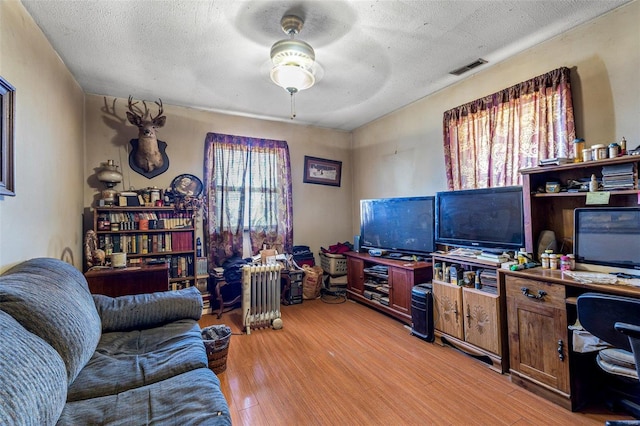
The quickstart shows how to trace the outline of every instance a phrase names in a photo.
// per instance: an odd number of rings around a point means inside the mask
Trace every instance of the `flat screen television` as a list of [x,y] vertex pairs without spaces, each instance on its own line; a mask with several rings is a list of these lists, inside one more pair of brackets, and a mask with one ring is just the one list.
[[574,210],[574,254],[576,258],[576,262],[629,269],[640,269],[640,207],[594,207],[592,208],[579,208]]
[[433,252],[435,248],[434,241],[434,213],[435,197],[430,196],[409,197],[360,200],[361,223],[360,246],[364,249],[379,249],[402,254],[427,255]]
[[468,248],[477,248],[481,250],[493,252],[516,251],[525,246],[522,187],[518,186],[438,192],[436,198],[435,239],[437,244]]

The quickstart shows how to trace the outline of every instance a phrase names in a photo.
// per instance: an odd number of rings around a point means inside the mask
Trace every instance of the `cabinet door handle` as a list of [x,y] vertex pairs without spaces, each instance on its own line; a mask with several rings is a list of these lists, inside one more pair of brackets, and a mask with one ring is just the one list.
[[522,287],[521,290],[523,294],[529,298],[532,298],[538,300],[542,300],[547,294],[546,292],[542,290],[538,290],[538,294],[536,295],[529,293],[529,289],[526,287]]
[[453,313],[455,314],[456,322],[457,324],[458,320],[458,315],[459,313],[457,305],[457,301],[455,301],[454,305],[454,309]]
[[564,361],[564,345],[562,339],[558,340],[558,347],[557,349],[559,356],[560,361]]
[[467,305],[466,315],[465,315],[467,319],[468,325],[468,327],[471,327],[471,320],[470,309],[470,305]]

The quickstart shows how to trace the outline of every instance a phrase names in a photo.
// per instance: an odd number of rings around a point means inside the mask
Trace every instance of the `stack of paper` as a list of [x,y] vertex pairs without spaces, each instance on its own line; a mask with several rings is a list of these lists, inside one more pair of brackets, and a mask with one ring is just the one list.
[[604,166],[602,170],[602,186],[605,191],[620,189],[635,189],[634,168],[634,163],[627,163],[629,164],[624,164]]

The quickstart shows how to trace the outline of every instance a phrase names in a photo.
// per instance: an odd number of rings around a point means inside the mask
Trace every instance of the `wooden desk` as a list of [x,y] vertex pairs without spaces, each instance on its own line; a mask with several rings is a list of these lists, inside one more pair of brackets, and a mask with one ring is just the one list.
[[114,268],[89,270],[85,274],[91,293],[96,294],[101,294],[113,297],[136,294],[157,292],[160,291],[167,291],[169,287],[169,275],[168,264],[160,264],[158,265],[147,265],[139,267],[130,267],[118,269]]
[[577,411],[590,402],[600,386],[596,379],[599,368],[595,362],[595,352],[579,353],[574,351],[572,343],[573,332],[567,327],[576,323],[577,315],[576,298],[587,291],[640,298],[640,288],[621,285],[601,284],[585,284],[563,275],[562,271],[537,268],[516,271],[498,270],[499,284],[505,289],[508,327],[511,381],[555,403],[573,411]]

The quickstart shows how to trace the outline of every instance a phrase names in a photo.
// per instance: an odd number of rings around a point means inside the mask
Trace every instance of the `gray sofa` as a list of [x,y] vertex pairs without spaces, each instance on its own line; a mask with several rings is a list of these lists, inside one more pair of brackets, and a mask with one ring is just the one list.
[[90,294],[87,283],[82,273],[69,264],[55,259],[37,258],[19,264],[0,276],[0,424],[15,425],[231,425],[229,409],[216,376],[207,366],[207,358],[197,321],[202,314],[202,298],[196,288],[115,298]]

